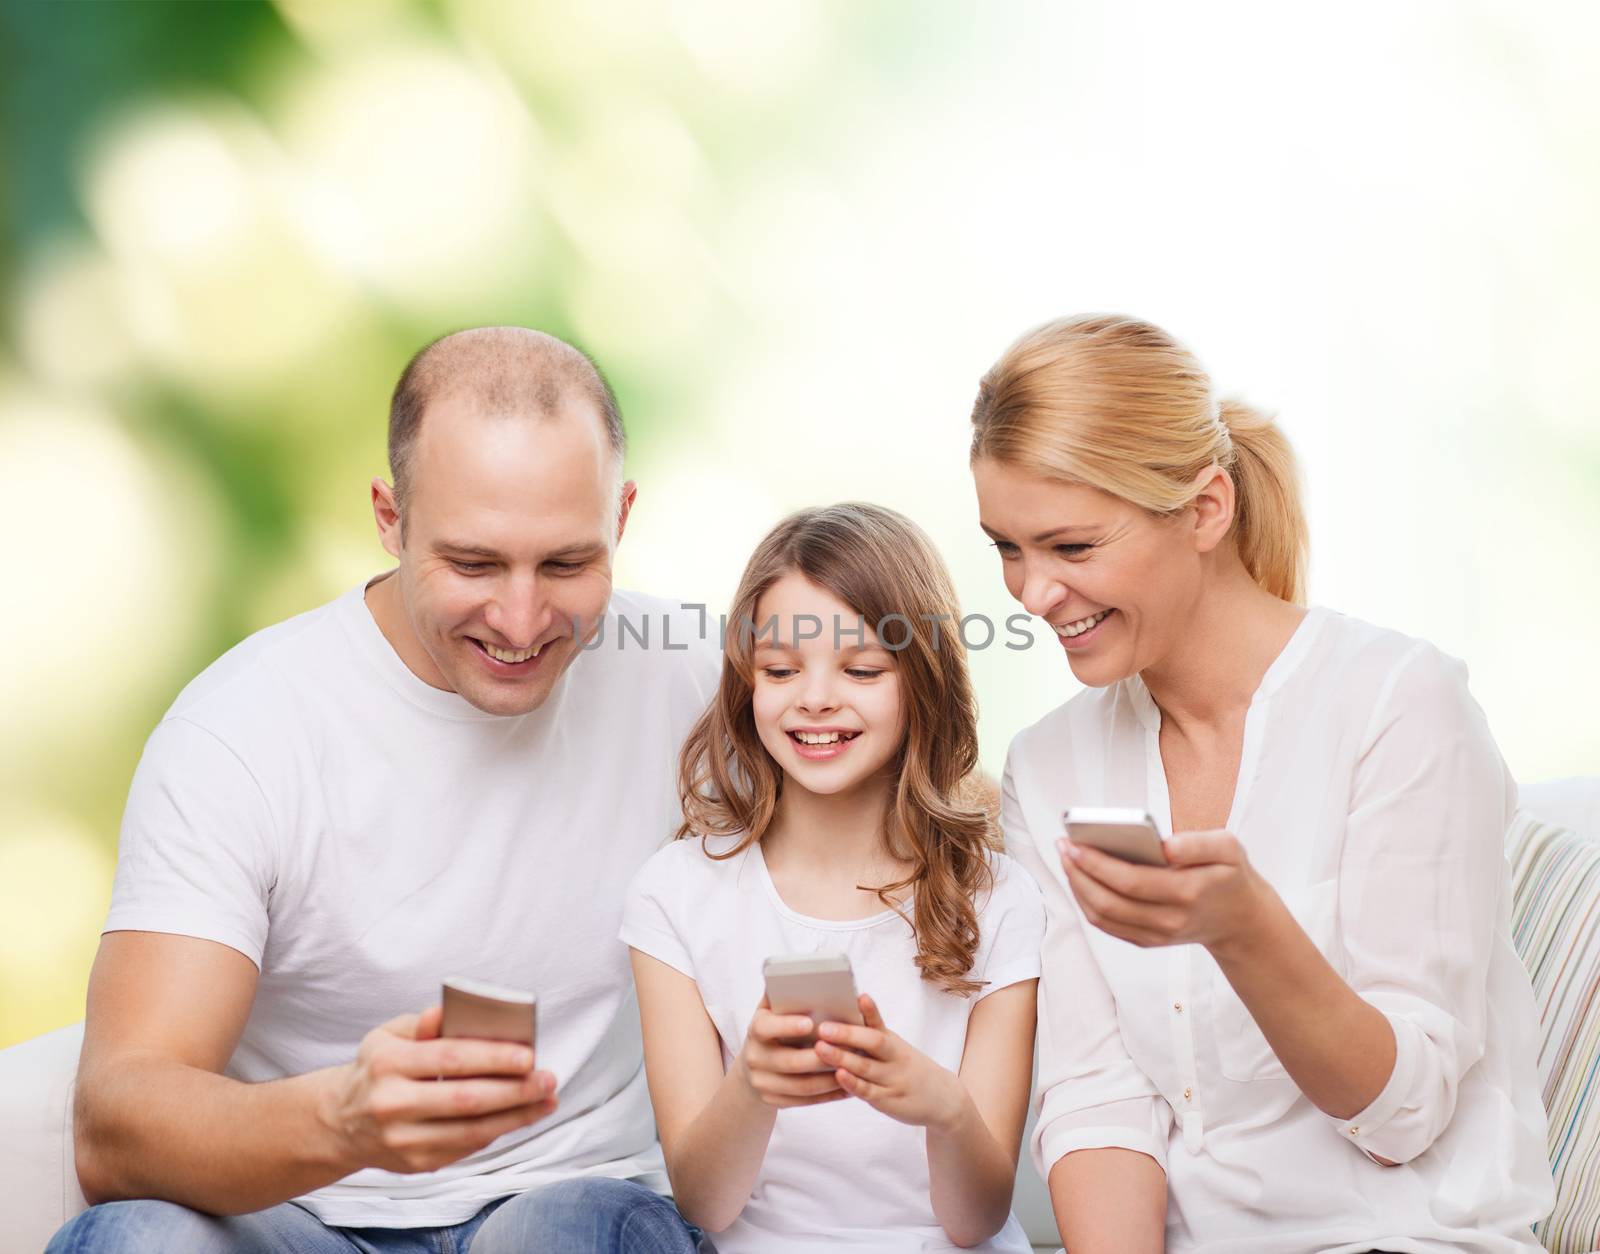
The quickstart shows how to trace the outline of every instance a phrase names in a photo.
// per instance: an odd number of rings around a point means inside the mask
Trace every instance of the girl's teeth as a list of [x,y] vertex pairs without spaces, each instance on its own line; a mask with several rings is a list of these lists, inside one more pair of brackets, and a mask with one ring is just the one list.
[[797,732],[793,734],[803,743],[810,745],[820,745],[836,743],[842,739],[840,733],[834,732],[825,734],[802,732]]

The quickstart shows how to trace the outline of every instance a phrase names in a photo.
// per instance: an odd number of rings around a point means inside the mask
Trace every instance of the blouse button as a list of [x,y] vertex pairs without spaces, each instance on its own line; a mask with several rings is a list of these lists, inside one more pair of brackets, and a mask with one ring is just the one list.
[[1182,1002],[1174,1002],[1173,1007],[1174,1011],[1181,1014],[1183,1010]]
[[1348,1130],[1350,1135],[1355,1136],[1359,1134],[1360,1130],[1359,1125],[1355,1126],[1351,1126]]
[[1186,1087],[1183,1092],[1184,1101],[1188,1101],[1192,1099],[1192,1090],[1190,1087]]

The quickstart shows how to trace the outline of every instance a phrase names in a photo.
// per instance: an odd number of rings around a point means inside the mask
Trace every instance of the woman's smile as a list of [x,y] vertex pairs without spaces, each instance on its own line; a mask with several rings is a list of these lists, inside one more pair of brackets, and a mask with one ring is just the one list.
[[1101,633],[1106,622],[1116,611],[1112,609],[1106,609],[1084,618],[1060,625],[1052,624],[1053,629],[1059,637],[1064,648],[1075,651],[1088,647]]

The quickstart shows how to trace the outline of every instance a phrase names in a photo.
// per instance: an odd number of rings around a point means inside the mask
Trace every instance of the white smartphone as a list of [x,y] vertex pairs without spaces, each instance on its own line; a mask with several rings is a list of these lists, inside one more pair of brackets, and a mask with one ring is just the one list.
[[[763,964],[763,974],[770,1008],[777,1014],[807,1016],[816,1024],[826,1021],[858,1025],[863,1022],[858,1003],[852,968],[847,957],[836,953],[811,953],[769,957]],[[816,1042],[815,1030],[804,1037],[785,1042],[807,1048]]]
[[1129,862],[1151,865],[1166,865],[1163,836],[1148,812],[1134,808],[1073,806],[1064,813],[1063,820],[1067,834],[1073,842],[1097,849]]
[[536,999],[533,994],[480,981],[451,976],[443,982],[441,1035],[447,1037],[464,1037],[521,1043],[533,1048],[535,1042],[536,1018]]

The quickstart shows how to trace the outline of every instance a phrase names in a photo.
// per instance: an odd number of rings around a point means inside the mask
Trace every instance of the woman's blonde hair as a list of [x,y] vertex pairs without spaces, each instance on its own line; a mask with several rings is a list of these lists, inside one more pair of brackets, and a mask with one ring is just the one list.
[[1199,473],[1214,462],[1229,473],[1235,486],[1236,511],[1231,533],[1245,567],[1262,588],[1288,602],[1303,603],[1308,538],[1295,459],[1288,441],[1273,419],[1237,400],[1216,400],[1209,377],[1191,352],[1161,328],[1125,315],[1087,315],[1053,321],[1023,335],[982,378],[973,411],[972,461],[987,457],[1059,481],[1080,483],[1105,491],[1156,515],[1169,515],[1190,505]]
[[[848,503],[798,512],[784,520],[761,541],[744,571],[729,618],[719,690],[685,742],[681,755],[679,790],[685,820],[676,835],[739,836],[736,845],[717,857],[733,857],[761,839],[772,822],[783,785],[783,772],[759,740],[752,710],[755,647],[766,624],[756,624],[757,605],[765,592],[787,574],[798,574],[852,608],[894,656],[906,731],[890,766],[896,778],[884,832],[891,855],[913,867],[904,880],[870,889],[892,907],[891,893],[912,889],[911,918],[921,976],[952,992],[971,993],[981,986],[969,977],[980,937],[975,898],[993,885],[989,852],[999,847],[995,826],[973,777],[978,761],[977,710],[958,627],[960,614],[952,582],[933,544],[917,526],[895,511],[868,504]],[[851,623],[840,634],[848,640],[858,624]]]

